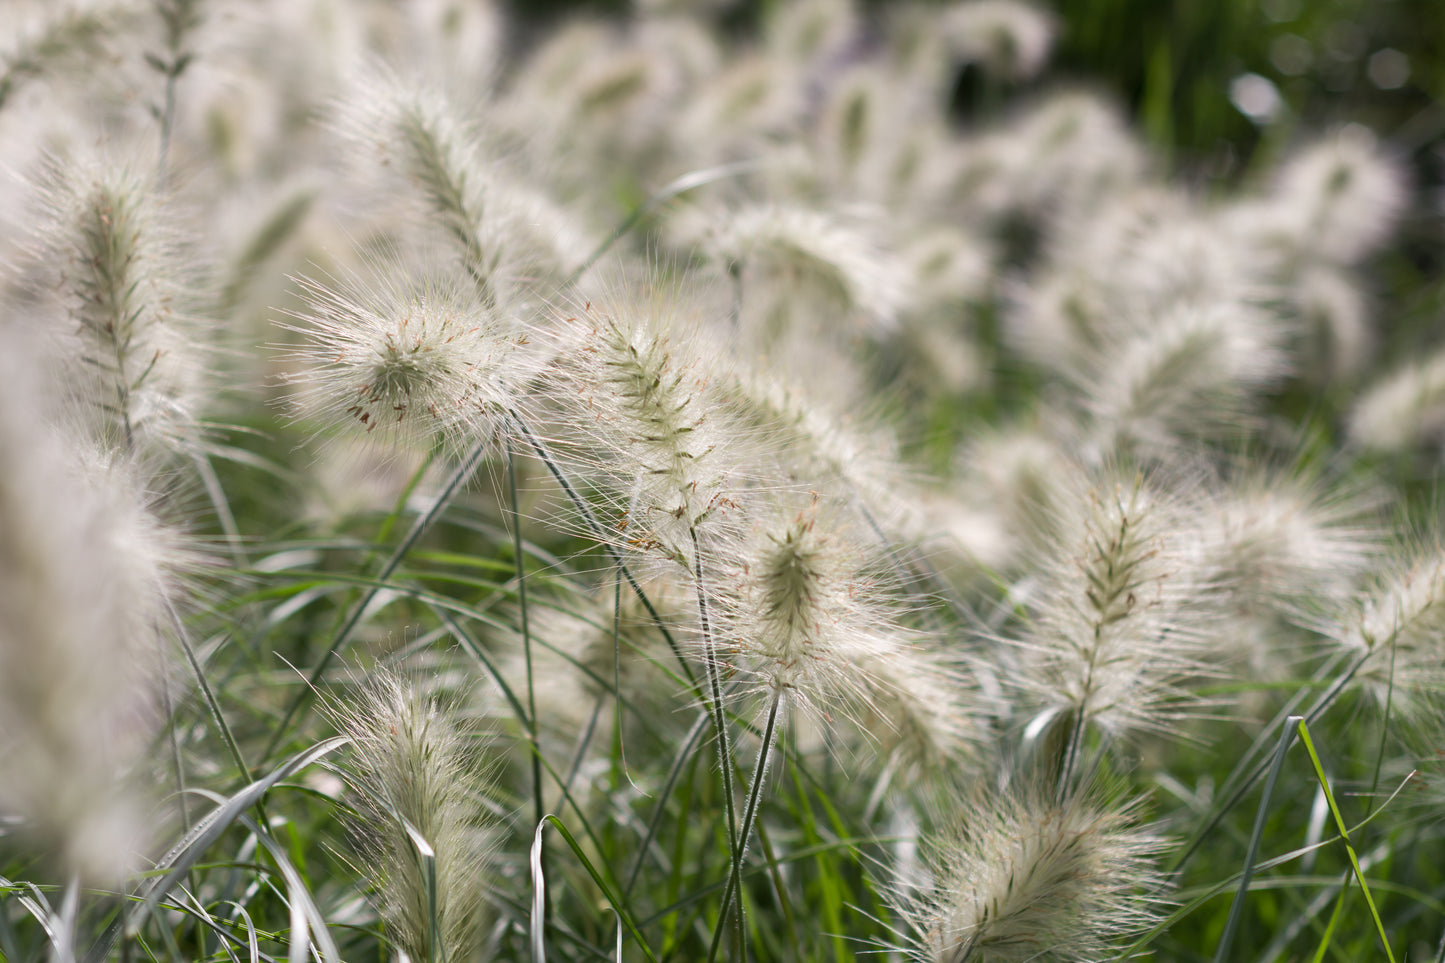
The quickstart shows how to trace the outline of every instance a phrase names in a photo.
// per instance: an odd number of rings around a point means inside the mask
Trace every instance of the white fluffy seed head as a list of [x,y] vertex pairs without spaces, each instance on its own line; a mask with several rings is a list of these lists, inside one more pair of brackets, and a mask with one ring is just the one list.
[[890,592],[880,566],[868,566],[867,543],[854,534],[846,518],[814,497],[801,504],[785,496],[756,517],[753,530],[735,550],[719,553],[722,570],[712,582],[718,615],[721,657],[746,676],[753,691],[779,695],[807,713],[826,716],[835,711],[853,713],[859,705],[870,705],[882,679],[876,670],[910,642],[896,618],[902,609],[890,608]]
[[977,64],[990,73],[1009,80],[1025,80],[1038,74],[1046,64],[1057,30],[1055,19],[1042,9],[1019,0],[969,0],[951,5],[941,16],[938,27],[943,33],[954,59],[963,64]]
[[620,549],[694,569],[694,543],[730,526],[745,468],[758,462],[749,437],[718,389],[729,382],[724,348],[713,345],[692,306],[674,289],[647,281],[630,288],[618,287],[603,297],[552,319],[554,357],[547,384],[564,414],[554,452],[578,478],[591,478],[610,503],[605,520]]
[[1020,963],[1042,959],[1085,961],[1105,958],[1157,918],[1153,895],[1161,885],[1152,858],[1164,848],[1162,838],[1136,825],[1130,807],[1107,807],[1077,798],[1061,806],[1035,795],[997,795],[965,807],[953,834],[934,845],[932,893],[898,909],[913,933],[904,949],[916,963]]
[[1358,581],[1380,552],[1379,531],[1369,521],[1369,502],[1341,487],[1328,494],[1302,474],[1270,476],[1258,471],[1217,493],[1203,508],[1204,565],[1217,573],[1214,577],[1238,606],[1249,611],[1267,609],[1291,618],[1341,600],[1353,592]]
[[422,210],[422,220],[453,253],[487,306],[505,307],[526,299],[533,290],[548,296],[585,257],[592,247],[584,232],[545,193],[508,170],[495,151],[488,151],[478,127],[458,107],[436,91],[382,74],[354,82],[354,92],[340,108],[337,127],[344,138],[363,150],[356,157],[379,182],[379,194],[387,201],[402,195]]
[[[477,950],[488,865],[492,848],[485,803],[486,774],[466,733],[458,726],[449,708],[421,691],[416,683],[387,672],[374,675],[354,698],[330,703],[330,714],[338,730],[352,739],[344,774],[356,796],[357,821],[352,827],[367,875],[371,878],[390,939],[411,959],[470,959]],[[434,940],[427,883],[416,833],[434,853],[437,936]]]
[[1100,451],[1131,450],[1148,456],[1174,451],[1183,439],[1226,435],[1239,429],[1255,395],[1277,383],[1290,371],[1277,321],[1268,314],[1239,303],[1220,303],[1179,307],[1157,318],[1155,327],[1146,334],[1122,340],[1092,354],[1082,388],[1082,402],[1100,430]]
[[906,271],[894,254],[882,247],[866,228],[822,211],[791,205],[767,204],[738,209],[717,220],[714,230],[701,240],[705,251],[739,280],[744,298],[742,323],[754,328],[753,337],[764,346],[784,332],[770,329],[792,327],[832,334],[839,326],[839,319],[854,319],[880,331],[892,330],[907,299]]
[[1445,441],[1445,352],[1438,352],[1423,359],[1408,363],[1391,372],[1371,386],[1355,403],[1348,420],[1348,435],[1353,444],[1367,451],[1387,453],[1404,453],[1419,447],[1439,448]]
[[1217,621],[1218,593],[1200,562],[1196,518],[1188,507],[1136,474],[1107,470],[1094,477],[1083,476],[1079,492],[1062,507],[1052,540],[1042,551],[1042,580],[1030,599],[1026,636],[1020,646],[1018,685],[1036,701],[1041,713],[1070,713],[1078,725],[1091,726],[1115,736],[1162,727],[1196,703],[1180,685],[1201,673],[1203,649]]
[[57,332],[66,385],[80,417],[101,447],[153,462],[196,444],[206,361],[199,334],[185,315],[185,293],[178,280],[180,259],[175,238],[143,176],[113,162],[52,158],[46,165],[41,186],[45,210],[38,272],[46,278],[46,291],[57,294],[66,318]]
[[1433,723],[1438,717],[1445,688],[1445,579],[1445,552],[1436,546],[1405,551],[1376,574],[1371,583],[1326,631],[1328,637],[1362,661],[1353,679],[1382,708],[1389,704],[1392,712],[1412,723]]
[[1371,253],[1391,234],[1408,201],[1409,191],[1404,171],[1378,144],[1367,128],[1351,124],[1297,154],[1282,166],[1277,176],[1274,199],[1278,215],[1277,225],[1296,251],[1337,263],[1355,264]]
[[0,363],[0,733],[0,809],[22,815],[25,826],[57,851],[66,869],[93,883],[111,884],[133,868],[134,853],[144,840],[141,796],[125,783],[155,733],[159,682],[166,672],[165,645],[171,635],[179,582],[190,557],[150,509],[149,498],[128,462],[86,454],[45,425],[42,413],[34,409],[33,373],[18,363],[27,353],[9,336]]
[[287,380],[296,387],[297,411],[317,414],[384,438],[407,441],[441,438],[462,445],[497,436],[540,365],[524,331],[507,317],[486,306],[469,283],[451,278],[397,276],[368,282],[354,276],[321,280],[299,279],[307,309],[291,314],[295,321],[282,326],[306,339],[290,356],[297,366]]

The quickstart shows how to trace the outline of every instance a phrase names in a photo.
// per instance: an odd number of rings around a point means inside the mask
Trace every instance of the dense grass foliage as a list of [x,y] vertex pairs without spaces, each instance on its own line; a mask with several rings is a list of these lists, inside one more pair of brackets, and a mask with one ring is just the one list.
[[1445,548],[1436,501],[1445,424],[1437,170],[1442,60],[1409,27],[1412,4],[1206,3],[1166,19],[1125,0],[727,3],[656,0],[553,17],[479,0],[18,0],[0,11],[0,260],[0,960],[796,961],[1445,960]]

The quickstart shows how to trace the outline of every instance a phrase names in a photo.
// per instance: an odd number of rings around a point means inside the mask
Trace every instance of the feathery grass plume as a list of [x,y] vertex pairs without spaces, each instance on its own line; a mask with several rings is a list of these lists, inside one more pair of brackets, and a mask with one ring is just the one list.
[[1371,322],[1371,307],[1358,279],[1349,270],[1324,264],[1313,264],[1301,268],[1288,287],[1288,302],[1296,321],[1291,325],[1296,335],[1299,374],[1314,386],[1356,381],[1373,360],[1376,338]]
[[207,361],[200,334],[185,315],[185,291],[177,279],[177,245],[142,177],[118,165],[54,158],[46,166],[44,177],[45,220],[41,272],[54,272],[54,290],[68,315],[68,329],[60,332],[62,352],[73,355],[67,380],[84,417],[101,445],[146,460],[163,460],[196,443]]
[[1362,661],[1353,679],[1383,709],[1387,704],[1394,715],[1416,724],[1438,718],[1445,689],[1445,549],[1432,545],[1404,550],[1373,576],[1368,585],[1332,624],[1324,627],[1325,636]]
[[325,280],[299,279],[307,309],[290,314],[296,321],[281,326],[308,339],[289,356],[300,365],[286,380],[298,387],[297,408],[407,441],[440,437],[459,446],[497,436],[540,365],[525,330],[509,316],[488,305],[466,280],[444,275],[413,276],[398,267],[371,280],[350,276]]
[[1216,572],[1215,580],[1230,594],[1234,605],[1250,610],[1268,609],[1295,620],[1324,604],[1336,604],[1354,592],[1360,579],[1380,552],[1380,533],[1370,520],[1372,500],[1340,483],[1328,490],[1303,472],[1279,473],[1252,470],[1211,496],[1203,507],[1205,565]]
[[1367,389],[1354,405],[1349,415],[1347,429],[1349,440],[1363,450],[1384,453],[1405,453],[1420,448],[1438,449],[1445,444],[1445,352],[1438,351],[1426,357],[1398,367]]
[[[460,727],[448,706],[422,692],[416,682],[379,670],[350,701],[333,700],[328,707],[337,730],[351,739],[351,749],[342,773],[355,794],[358,819],[352,829],[391,941],[411,960],[472,960],[478,950],[492,840],[486,820],[486,772],[467,733]],[[430,849],[435,877],[427,872],[422,845]]]
[[980,725],[982,694],[958,661],[946,653],[919,640],[859,655],[858,673],[867,685],[867,702],[859,706],[858,727],[882,761],[884,769],[906,784],[939,779],[953,780],[963,764],[976,757],[985,737]]
[[868,541],[855,534],[846,518],[814,495],[800,506],[797,499],[782,497],[754,518],[753,530],[734,551],[725,552],[712,589],[717,593],[721,657],[746,678],[750,691],[783,697],[786,704],[813,715],[847,714],[868,703],[877,682],[866,674],[911,643],[897,619],[901,606],[890,594],[883,564],[868,565]]
[[859,224],[851,224],[836,215],[795,205],[763,204],[737,209],[715,219],[712,229],[700,240],[704,251],[737,280],[740,297],[740,322],[754,343],[768,349],[792,335],[847,340],[847,320],[861,321],[876,332],[893,331],[906,300],[906,275],[896,256],[882,246]]
[[400,39],[400,61],[412,68],[439,76],[456,89],[485,89],[496,80],[505,47],[507,28],[503,11],[495,0],[463,2],[459,0],[414,0],[396,12],[405,19],[404,29],[394,32]]
[[1275,318],[1261,310],[1251,310],[1240,304],[1222,303],[1193,306],[1185,304],[1156,318],[1153,331],[1106,346],[1092,357],[1080,390],[1081,402],[1097,425],[1099,450],[1105,456],[1121,448],[1157,457],[1175,450],[1183,439],[1216,437],[1239,431],[1254,396],[1281,381],[1290,369]]
[[[496,112],[537,157],[546,157],[548,165],[561,171],[574,200],[600,200],[594,187],[600,168],[630,185],[664,182],[680,172],[673,158],[678,147],[676,123],[681,108],[695,97],[721,61],[720,47],[714,36],[688,17],[645,18],[625,28],[588,20],[573,21],[547,38],[517,71]],[[614,208],[605,212],[610,221],[621,213]]]
[[580,476],[591,475],[613,505],[608,525],[620,550],[677,563],[691,575],[697,563],[693,546],[712,531],[728,529],[741,497],[741,472],[753,461],[751,440],[717,390],[726,381],[725,350],[715,346],[678,289],[655,282],[644,282],[630,289],[620,286],[571,314],[553,319],[556,343],[551,388],[569,421],[558,429],[574,437],[558,453],[573,461]]
[[1227,223],[1203,210],[1184,193],[1144,187],[1100,201],[1094,210],[1060,218],[1050,244],[1050,260],[1034,283],[1012,285],[1012,309],[1008,315],[1010,340],[1026,355],[1061,372],[1076,368],[1101,347],[1112,355],[1123,338],[1152,335],[1158,315],[1192,306],[1223,304],[1252,305],[1280,295],[1278,286],[1269,282],[1229,232]]
[[1020,81],[1035,77],[1046,64],[1057,28],[1053,17],[1043,10],[1020,0],[967,0],[952,5],[943,12],[938,26],[953,57],[959,64],[978,64],[987,72],[1007,80]]
[[499,160],[487,156],[475,125],[468,123],[445,97],[426,87],[410,85],[383,72],[358,82],[342,111],[338,128],[349,141],[366,148],[366,157],[376,160],[380,170],[403,180],[412,199],[424,204],[427,220],[443,234],[489,308],[517,303],[528,289],[550,293],[592,250],[585,234],[564,211],[539,190],[507,172]]
[[747,161],[777,153],[779,143],[792,139],[808,110],[808,100],[803,69],[795,62],[755,53],[740,55],[730,61],[698,89],[695,96],[679,108],[674,146],[680,166],[695,169],[714,164]]
[[780,60],[819,65],[842,52],[859,35],[859,17],[854,0],[798,0],[794,3],[778,5],[769,9],[767,19],[763,26],[763,41],[769,53]]
[[872,59],[853,65],[832,84],[808,137],[813,152],[805,178],[822,180],[821,193],[836,198],[880,204],[892,211],[908,210],[929,218],[933,175],[938,166],[931,158],[946,137],[932,90]]
[[928,549],[950,555],[960,553],[970,572],[980,567],[997,572],[1017,570],[1031,546],[1036,548],[1055,535],[1054,522],[1064,516],[1063,507],[1076,495],[1067,481],[1077,469],[1062,450],[1041,432],[1030,428],[1014,427],[976,436],[961,449],[955,461],[955,483],[924,512],[944,538],[929,542]]
[[47,4],[20,2],[9,3],[0,22],[0,37],[4,38],[4,46],[0,53],[0,107],[4,106],[25,81],[59,70],[89,70],[102,57],[108,42],[123,27],[141,19],[143,5],[133,0],[122,2],[60,2]]
[[[1018,653],[1017,685],[1037,702],[1041,718],[1066,718],[1074,745],[1082,746],[1090,729],[1118,738],[1140,730],[1159,730],[1198,702],[1180,684],[1201,674],[1203,649],[1217,624],[1218,595],[1199,559],[1198,522],[1190,506],[1143,477],[1120,468],[1079,475],[1074,497],[1060,504],[1053,537],[1040,553],[1040,582],[1029,597],[1025,631]],[[1077,752],[1071,749],[1062,764],[1065,777],[1077,763]]]
[[995,221],[1015,212],[1048,223],[1054,219],[1092,210],[1118,190],[1138,183],[1148,168],[1148,157],[1113,104],[1089,93],[1062,90],[1027,107],[998,130],[962,145],[952,160],[956,168],[949,193],[954,203],[971,216]]
[[[1201,509],[1202,565],[1221,590],[1225,631],[1218,631],[1209,661],[1252,681],[1286,679],[1297,670],[1308,635],[1300,629],[1317,629],[1321,612],[1338,611],[1356,592],[1361,578],[1380,552],[1380,532],[1370,523],[1371,500],[1343,483],[1329,490],[1303,470],[1284,472],[1247,469],[1208,496]],[[1245,707],[1265,708],[1258,693],[1243,692]]]
[[160,680],[166,673],[164,643],[169,636],[178,575],[187,568],[186,553],[150,510],[145,494],[126,464],[85,458],[70,441],[48,427],[34,400],[39,389],[24,364],[29,352],[13,332],[6,332],[0,371],[0,669],[0,809],[22,815],[26,827],[59,851],[66,868],[92,883],[110,884],[132,869],[136,847],[143,844],[143,798],[125,778],[139,764],[154,733]]
[[906,945],[896,948],[917,963],[1023,963],[1040,960],[1080,963],[1109,958],[1131,937],[1149,926],[1158,917],[1155,894],[1162,884],[1153,859],[1163,848],[1163,839],[1136,823],[1135,806],[1108,807],[1081,797],[1057,805],[1034,793],[994,795],[964,806],[953,832],[932,844],[933,885],[930,894],[897,907],[912,933]]
[[770,459],[774,464],[755,469],[760,475],[781,474],[786,483],[824,491],[838,490],[845,502],[856,505],[877,524],[891,530],[909,528],[915,485],[904,463],[897,438],[885,424],[875,419],[845,415],[836,407],[820,401],[773,370],[738,368],[734,382],[725,389],[736,406],[739,419],[758,435],[772,439],[779,457]]
[[1339,264],[1358,264],[1390,236],[1409,199],[1409,191],[1404,171],[1377,142],[1374,134],[1366,128],[1351,123],[1287,160],[1277,173],[1273,199],[1277,211],[1276,230],[1288,241],[1291,250]]

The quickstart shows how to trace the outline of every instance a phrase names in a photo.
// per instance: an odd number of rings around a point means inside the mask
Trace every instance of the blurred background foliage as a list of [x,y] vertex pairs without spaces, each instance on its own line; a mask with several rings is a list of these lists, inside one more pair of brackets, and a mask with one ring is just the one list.
[[[1294,148],[1332,128],[1351,123],[1365,124],[1406,164],[1414,179],[1415,203],[1397,229],[1397,242],[1375,257],[1365,276],[1381,336],[1381,363],[1387,367],[1445,342],[1445,107],[1445,0],[1034,0],[1057,15],[1060,29],[1049,69],[1035,79],[1008,88],[968,67],[958,79],[952,107],[962,125],[985,124],[1038,90],[1073,84],[1104,92],[1122,106],[1156,158],[1160,173],[1204,192],[1233,191],[1263,177]],[[629,0],[511,0],[519,50],[568,15],[620,16],[630,8]],[[759,20],[790,0],[707,0],[737,38],[755,36]],[[1336,434],[1339,406],[1298,387],[1277,401],[1277,411],[1293,416],[1324,410],[1325,436]],[[1433,464],[1409,472],[1408,501],[1433,504],[1438,494]],[[870,15],[883,15],[896,0],[859,0]],[[995,384],[1007,395],[1010,383],[1005,379]]]

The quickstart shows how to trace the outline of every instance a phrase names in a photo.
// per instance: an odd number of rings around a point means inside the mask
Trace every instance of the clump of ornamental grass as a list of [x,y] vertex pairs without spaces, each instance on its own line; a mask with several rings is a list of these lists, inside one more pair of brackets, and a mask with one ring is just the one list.
[[416,682],[388,672],[377,672],[351,697],[330,702],[330,714],[338,730],[350,739],[350,750],[341,772],[354,793],[354,820],[351,829],[390,941],[411,960],[469,960],[478,952],[492,844],[486,799],[487,777],[471,736],[462,729],[448,706],[421,691]]
[[286,378],[296,389],[297,410],[401,441],[445,440],[458,446],[491,440],[508,431],[508,423],[539,365],[524,328],[509,315],[486,303],[468,282],[448,275],[397,273],[369,279],[352,276],[322,280],[299,278],[306,309],[290,313],[295,320],[282,326],[305,339],[289,356],[296,368]]
[[41,270],[53,274],[50,288],[67,317],[59,335],[59,353],[70,358],[65,381],[82,418],[100,446],[153,462],[164,461],[177,449],[196,446],[207,360],[200,335],[187,313],[188,297],[176,273],[177,247],[174,232],[167,227],[156,198],[139,174],[116,163],[54,159],[47,164],[42,189],[45,201]]
[[1110,958],[1132,937],[1158,917],[1156,893],[1162,883],[1152,859],[1164,849],[1164,839],[1137,823],[1136,806],[1110,806],[1083,796],[1059,803],[1029,791],[1006,791],[962,805],[952,828],[930,842],[932,881],[925,893],[898,901],[897,910],[907,924],[909,934],[898,950],[917,963],[1026,963],[1030,961],[1090,961]]
[[48,426],[34,404],[38,388],[20,362],[27,354],[19,337],[7,332],[6,347],[15,352],[0,369],[0,630],[0,809],[21,817],[22,825],[58,853],[65,869],[93,883],[112,883],[133,868],[136,850],[144,844],[144,799],[128,778],[144,765],[145,751],[154,733],[167,674],[167,642],[177,629],[178,579],[191,565],[179,539],[152,513],[150,496],[128,463],[86,451],[84,445]]

